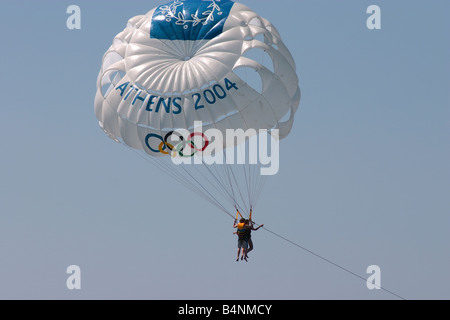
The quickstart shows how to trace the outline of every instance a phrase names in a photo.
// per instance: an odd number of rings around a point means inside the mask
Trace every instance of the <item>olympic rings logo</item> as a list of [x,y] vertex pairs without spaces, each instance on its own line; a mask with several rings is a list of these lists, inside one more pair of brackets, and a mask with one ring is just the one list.
[[[188,158],[192,157],[199,152],[203,152],[209,146],[210,142],[204,133],[198,132],[191,133],[186,140],[180,132],[172,131],[167,133],[164,138],[162,136],[152,133],[148,134],[145,139],[145,143],[148,149],[155,153],[160,153],[166,155],[171,154],[174,158],[178,155],[181,157]],[[203,138],[202,148],[197,147],[193,140],[195,136]],[[170,143],[172,136],[176,136],[179,141],[176,145]],[[151,143],[156,141],[156,145]]]

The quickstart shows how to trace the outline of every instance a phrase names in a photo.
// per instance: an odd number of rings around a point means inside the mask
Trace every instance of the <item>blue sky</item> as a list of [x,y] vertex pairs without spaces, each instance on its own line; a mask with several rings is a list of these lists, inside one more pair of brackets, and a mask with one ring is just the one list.
[[[229,217],[179,185],[133,153],[108,139],[98,126],[93,110],[97,76],[103,54],[131,17],[145,13],[165,1],[40,1],[3,1],[0,22],[3,32],[2,38],[0,91],[2,96],[0,182],[0,298],[9,299],[396,299],[384,291],[369,291],[363,281],[301,250],[263,230],[254,233],[255,250],[249,263],[235,263],[236,241]],[[369,265],[379,265],[382,272],[382,286],[408,299],[450,299],[449,251],[450,127],[450,50],[448,21],[449,1],[290,1],[244,0],[246,4],[276,26],[296,61],[303,96],[292,134],[281,143],[280,173],[269,179],[255,213],[255,219],[277,233],[363,276]],[[82,30],[71,31],[66,28],[66,8],[73,3],[79,5],[82,13]],[[66,268],[73,264],[80,265],[82,273],[82,290],[71,291],[66,288]],[[382,30],[370,31],[366,28],[366,7],[378,4],[382,11]],[[243,291],[236,289],[243,279],[248,283]]]

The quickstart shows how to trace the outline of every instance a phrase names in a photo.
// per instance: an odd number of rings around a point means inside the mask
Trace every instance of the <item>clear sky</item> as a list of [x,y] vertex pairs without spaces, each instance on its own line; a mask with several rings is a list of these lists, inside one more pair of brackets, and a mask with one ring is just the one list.
[[[2,1],[0,15],[2,37],[0,90],[2,114],[0,120],[0,298],[7,299],[396,299],[384,291],[367,289],[365,282],[262,230],[254,233],[255,250],[249,263],[235,263],[236,243],[230,218],[172,180],[127,149],[113,142],[100,130],[93,108],[97,77],[102,57],[116,34],[123,30],[129,18],[143,14],[166,1]],[[449,299],[450,187],[450,82],[449,1],[357,1],[241,0],[275,25],[295,58],[303,97],[291,135],[281,143],[280,173],[269,179],[255,213],[255,219],[277,233],[365,277],[368,265],[380,265],[382,286],[408,299]],[[71,31],[66,28],[66,8],[73,3],[81,7],[83,29]],[[369,31],[366,26],[367,6],[377,4],[382,9],[382,30]],[[82,274],[82,289],[71,291],[66,288],[66,267],[79,264]]]

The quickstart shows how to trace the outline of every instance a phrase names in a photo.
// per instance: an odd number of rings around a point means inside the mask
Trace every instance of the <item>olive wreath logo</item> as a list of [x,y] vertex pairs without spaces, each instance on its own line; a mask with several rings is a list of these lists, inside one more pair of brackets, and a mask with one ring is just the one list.
[[160,7],[160,9],[165,16],[168,23],[175,19],[175,25],[182,25],[184,29],[188,29],[190,23],[194,27],[201,23],[205,25],[210,21],[214,21],[214,15],[217,11],[217,15],[222,15],[223,13],[219,5],[216,3],[221,1],[219,0],[210,0],[211,4],[208,6],[206,11],[202,12],[200,17],[196,14],[191,14],[191,17],[186,17],[182,11],[178,11],[178,7],[183,6],[183,0],[176,0],[169,5],[165,5]]

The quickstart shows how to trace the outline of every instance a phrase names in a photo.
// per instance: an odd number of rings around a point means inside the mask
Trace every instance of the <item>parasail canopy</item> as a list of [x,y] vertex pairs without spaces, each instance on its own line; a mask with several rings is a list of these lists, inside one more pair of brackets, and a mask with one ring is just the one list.
[[[193,137],[202,138],[198,131],[200,122],[202,132],[212,129],[226,136],[227,130],[239,130],[258,133],[262,130],[277,131],[276,137],[282,139],[290,133],[300,100],[300,93],[295,63],[289,51],[283,43],[280,35],[272,24],[244,5],[230,0],[176,0],[129,20],[126,29],[117,35],[103,58],[101,69],[98,77],[95,101],[95,113],[101,127],[109,137],[135,150],[145,150],[147,158],[180,182],[201,195],[206,199],[228,213],[229,205],[233,204],[248,212],[249,207],[253,206],[265,180],[260,174],[258,164],[246,163],[242,165],[226,164],[210,166],[201,161],[201,166],[174,165],[170,158],[174,149],[183,155],[197,156],[209,146],[203,141],[192,140],[186,146],[187,138],[175,135],[176,141],[171,140],[177,130],[183,130]],[[226,159],[227,148],[235,148],[234,154],[247,151],[235,151],[242,147],[236,140],[222,139],[220,143]],[[195,150],[190,153],[186,151],[187,146]],[[183,146],[176,145],[182,140]]]

